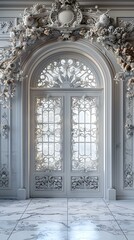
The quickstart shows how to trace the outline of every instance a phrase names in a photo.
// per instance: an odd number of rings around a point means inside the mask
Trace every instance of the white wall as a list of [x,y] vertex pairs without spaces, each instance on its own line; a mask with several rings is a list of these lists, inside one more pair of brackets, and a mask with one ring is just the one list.
[[[23,168],[22,149],[22,140],[23,129],[21,129],[21,114],[20,103],[21,87],[22,86],[18,85],[16,95],[11,104],[11,108],[7,110],[2,108],[0,113],[1,123],[3,119],[4,112],[7,116],[5,121],[9,127],[8,134],[6,138],[2,136],[2,132],[1,130],[0,145],[0,197],[17,198],[17,193],[20,187],[25,189],[27,186],[23,173],[20,179],[20,168]],[[113,95],[113,127],[112,150],[113,156],[112,160],[113,164],[113,187],[116,189],[117,197],[122,199],[129,198],[134,198],[133,169],[133,141],[133,135],[132,137],[129,146],[130,155],[128,159],[125,153],[124,146],[125,141],[124,126],[123,115],[124,117],[124,102],[125,96],[123,96],[123,87],[121,84],[117,85],[114,82]],[[17,7],[10,8],[6,6],[0,8],[0,50],[10,45],[8,28],[16,25],[20,20],[24,9]],[[113,5],[109,14],[112,17],[117,21],[121,19],[126,19],[127,21],[134,20],[134,9],[122,7],[122,9],[117,8]],[[120,67],[116,64],[116,60],[112,53],[109,52],[102,47],[102,53],[108,57],[113,67],[114,71],[119,71]],[[133,183],[129,185],[124,187],[124,182],[127,177],[131,179],[127,180]],[[130,168],[127,172],[128,165],[128,161],[131,164]],[[100,45],[97,46],[101,49]],[[107,9],[103,9],[104,12]],[[22,198],[24,197],[22,192]]]

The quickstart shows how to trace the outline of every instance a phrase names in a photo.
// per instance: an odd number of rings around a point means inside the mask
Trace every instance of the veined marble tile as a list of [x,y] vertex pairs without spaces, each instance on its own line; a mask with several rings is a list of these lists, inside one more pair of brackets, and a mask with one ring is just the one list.
[[35,220],[40,221],[40,220],[60,222],[65,222],[66,224],[67,218],[67,212],[65,213],[54,213],[52,212],[48,214],[49,213],[42,212],[44,213],[38,213],[35,212],[31,213],[24,213],[21,218],[21,220]]
[[117,221],[120,220],[134,220],[134,202],[130,200],[131,201],[122,200],[118,200],[116,201],[110,202],[106,202],[107,205],[109,209],[110,210]]
[[76,206],[80,204],[84,205],[85,204],[89,204],[90,206],[94,206],[98,205],[99,206],[106,207],[106,204],[104,200],[100,198],[69,198],[68,200],[68,204],[72,206]]
[[98,199],[97,201],[88,199],[89,200],[82,199],[76,200],[78,199],[70,199],[68,202],[68,215],[69,220],[73,220],[74,219],[79,220],[85,218],[83,219],[104,220],[115,220],[111,212],[106,205],[102,199],[99,201]]
[[126,235],[125,233],[127,240],[134,240],[134,232],[128,232]]
[[98,200],[97,198],[96,202],[94,198],[94,200],[90,199],[92,200],[88,199],[69,199],[68,202],[68,209],[75,212],[76,211],[77,213],[79,209],[80,212],[82,209],[83,213],[85,210],[85,212],[89,211],[88,212],[92,210],[101,210],[101,211],[105,210],[109,211],[108,207],[107,206],[103,200],[102,199]]
[[36,231],[14,231],[10,237],[9,240],[19,240],[17,239],[22,240],[69,240],[68,237],[68,233],[65,231],[49,231],[51,232],[47,231],[48,232],[42,231],[43,232],[39,231],[40,232]]
[[54,221],[53,219],[50,221],[44,221],[46,220],[40,221],[29,221],[25,220],[23,221],[19,221],[15,229],[17,231],[36,231],[40,232],[45,231],[67,231],[68,229],[67,225],[67,221],[64,222],[60,221],[62,222]]
[[3,240],[8,240],[10,235],[11,234],[4,233],[0,233],[0,239]]
[[80,231],[73,231],[68,233],[68,240],[126,240],[126,238],[120,230],[118,233],[101,231],[82,231],[84,232]]
[[19,220],[22,215],[25,211],[25,210],[30,202],[30,200],[19,201],[15,200],[0,200],[0,220]]
[[[70,240],[134,240],[134,201],[120,201],[106,202],[102,199],[90,198],[42,198],[40,199],[33,199],[21,201],[13,200],[0,200],[0,240]],[[117,222],[114,220],[117,219]]]
[[0,221],[0,240],[7,240],[9,237],[11,233],[15,227],[17,223],[17,221],[7,221],[4,220]]
[[1,211],[0,209],[0,221],[7,220],[18,220],[22,217],[23,211],[22,209],[21,211],[21,209],[17,211],[16,209],[12,209],[12,210],[7,208],[7,209]]
[[68,216],[68,220],[71,221],[81,221],[79,220],[83,221],[81,220],[87,221],[91,220],[98,221],[114,221],[114,217],[109,213],[103,212],[105,213],[102,213],[98,212],[98,214],[93,212],[93,211],[87,214],[81,214],[83,213],[79,214],[71,214]]
[[123,232],[128,233],[129,232],[133,232],[134,235],[134,221],[128,220],[121,220],[123,221],[118,221],[118,223],[120,227],[123,231]]
[[125,221],[129,220],[134,221],[134,212],[130,211],[125,211],[125,209],[123,210],[122,208],[122,211],[120,211],[116,209],[117,210],[112,210],[112,213],[114,217],[117,221],[121,220],[125,220]]
[[17,223],[17,221],[9,220],[10,221],[4,220],[0,220],[0,233],[3,232],[11,232],[13,230]]
[[53,199],[48,198],[50,199],[33,199],[27,208],[25,212],[22,217],[23,221],[24,219],[33,220],[47,220],[51,221],[51,220],[59,222],[63,222],[62,221],[66,223],[67,219],[67,199],[63,199],[51,198]]
[[134,201],[132,200],[116,200],[114,201],[105,201],[105,202],[110,208],[114,207],[112,208],[117,207],[125,207],[127,209],[133,209],[134,211]]
[[80,219],[82,220],[70,221],[68,223],[68,227],[69,231],[100,231],[113,232],[117,232],[117,234],[120,230],[120,228],[116,222],[117,221],[98,221],[88,220],[84,220]]
[[26,213],[37,212],[44,212],[49,214],[49,213],[53,212],[58,213],[56,212],[60,213],[58,212],[64,213],[62,212],[67,212],[67,199],[60,199],[54,198],[50,199],[50,198],[48,199],[33,199],[30,204],[26,210]]
[[46,206],[50,205],[60,207],[61,205],[63,206],[67,206],[67,198],[44,198],[40,199],[32,199],[30,203],[30,206],[28,207],[32,208],[36,206]]
[[26,208],[27,206],[31,201],[30,199],[26,200],[6,200],[0,199],[0,209],[3,208],[7,207],[10,208]]

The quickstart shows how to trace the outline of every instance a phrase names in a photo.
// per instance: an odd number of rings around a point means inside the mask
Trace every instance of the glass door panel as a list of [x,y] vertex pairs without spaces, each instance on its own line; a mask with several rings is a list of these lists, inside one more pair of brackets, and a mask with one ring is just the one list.
[[99,128],[101,120],[100,109],[100,93],[94,93],[94,94],[81,91],[65,91],[59,92],[57,91],[49,92],[45,95],[35,91],[32,94],[31,101],[35,103],[31,110],[31,196],[48,197],[81,196],[86,197],[102,196],[103,192],[102,187],[103,177],[103,173],[101,165],[103,166],[103,155],[100,149],[100,133]]

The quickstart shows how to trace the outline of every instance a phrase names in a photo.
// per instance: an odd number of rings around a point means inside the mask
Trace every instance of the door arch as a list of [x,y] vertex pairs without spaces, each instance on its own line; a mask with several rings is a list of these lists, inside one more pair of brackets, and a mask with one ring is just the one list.
[[112,80],[114,73],[109,61],[100,50],[98,47],[86,42],[86,40],[81,40],[75,43],[71,42],[64,42],[60,43],[58,42],[49,44],[44,46],[40,46],[39,50],[34,51],[30,57],[23,62],[27,64],[23,64],[25,74],[29,75],[28,76],[28,81],[24,81],[23,85],[22,100],[23,104],[22,111],[22,116],[27,116],[27,120],[24,126],[24,120],[22,124],[23,128],[23,135],[27,136],[27,141],[24,141],[23,137],[23,149],[25,149],[25,153],[22,158],[24,159],[23,163],[25,166],[25,174],[26,176],[24,185],[26,186],[27,192],[27,197],[31,196],[30,195],[30,189],[29,185],[30,179],[29,180],[30,172],[30,152],[29,148],[30,140],[30,107],[30,83],[32,80],[33,74],[35,73],[35,69],[41,69],[41,62],[45,59],[50,57],[51,55],[69,51],[75,54],[79,54],[85,58],[89,59],[96,69],[100,76],[101,86],[105,87],[104,88],[104,130],[103,134],[104,138],[104,166],[103,170],[104,174],[104,184],[103,182],[104,196],[105,198],[109,198],[110,194],[114,199],[115,194],[115,190],[113,189],[112,168],[112,131],[111,133],[112,125]]
[[[103,169],[104,162],[103,157],[103,89],[101,80],[98,73],[97,69],[90,60],[77,53],[70,52],[63,51],[56,54],[52,54],[47,58],[40,62],[40,68],[37,67],[33,73],[31,84],[31,142],[31,185],[31,196],[36,197],[44,196],[49,197],[51,196],[56,197],[74,197],[78,196],[83,197],[103,197],[104,176]],[[40,70],[42,64],[42,70]]]

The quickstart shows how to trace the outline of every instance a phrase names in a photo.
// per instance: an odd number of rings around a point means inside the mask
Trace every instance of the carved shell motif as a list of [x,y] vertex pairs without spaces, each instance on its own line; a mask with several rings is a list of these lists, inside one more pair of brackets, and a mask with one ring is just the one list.
[[83,18],[82,13],[77,2],[76,4],[76,1],[69,1],[65,0],[63,1],[57,1],[55,2],[57,3],[53,4],[52,9],[50,13],[49,18],[50,25],[54,26],[55,27],[75,27],[81,23],[82,19]]

